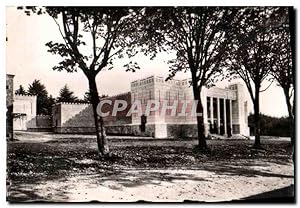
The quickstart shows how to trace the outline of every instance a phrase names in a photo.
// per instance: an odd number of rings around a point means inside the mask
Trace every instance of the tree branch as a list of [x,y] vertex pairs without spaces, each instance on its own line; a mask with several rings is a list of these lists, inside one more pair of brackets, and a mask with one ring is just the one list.
[[262,90],[258,92],[263,92],[267,90],[272,84],[274,79],[272,79],[272,80],[268,86],[263,90]]

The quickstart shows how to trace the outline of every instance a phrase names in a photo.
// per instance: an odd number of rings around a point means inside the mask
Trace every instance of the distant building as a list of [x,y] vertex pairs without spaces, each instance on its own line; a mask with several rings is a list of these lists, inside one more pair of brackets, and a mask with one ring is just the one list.
[[[201,94],[201,98],[204,110],[203,114],[206,133],[212,133],[226,135],[236,134],[249,135],[248,120],[247,120],[249,112],[248,107],[247,92],[242,84],[233,84],[226,88],[225,89],[216,87],[208,88],[203,88]],[[179,103],[184,100],[188,102],[193,100],[193,92],[188,79],[180,80],[175,80],[165,81],[164,77],[155,76],[151,76],[144,79],[137,80],[131,83],[132,101],[140,100],[142,104],[142,108],[145,108],[148,100],[152,100],[167,101],[171,105],[175,102]],[[176,117],[172,116],[170,110],[163,116],[159,115],[160,109],[156,112],[153,112],[147,119],[147,126],[154,125],[155,133],[155,137],[175,137],[181,134],[188,136],[195,136],[196,130],[191,131],[191,129],[196,129],[196,117],[190,116],[180,116],[180,111],[176,112]],[[141,120],[138,116],[133,115],[132,124],[140,124]],[[189,106],[187,108],[187,114],[191,111],[193,107]]]
[[29,128],[29,124],[36,116],[37,98],[36,96],[22,95],[15,95],[14,98],[14,108],[13,113],[14,117],[13,122],[14,120],[14,130],[27,130],[28,126]]
[[[193,101],[193,93],[188,80],[177,80],[165,81],[163,77],[156,76],[152,76],[142,79],[131,82],[131,92],[105,98],[112,100],[126,100],[130,107],[135,101],[140,101],[143,113],[149,100],[157,100],[161,103],[166,102],[170,105],[177,103],[179,104],[174,117],[171,110],[167,110],[165,115],[161,115],[162,104],[156,111],[150,112],[150,116],[141,116],[136,113],[130,116],[126,116],[128,108],[121,112],[115,117],[104,117],[106,128],[108,134],[121,134],[151,136],[156,138],[177,137],[197,137],[196,117],[188,115],[181,115],[180,111],[184,106],[179,102],[186,101]],[[204,111],[205,133],[209,133],[225,135],[240,134],[247,136],[249,135],[248,121],[247,118],[249,113],[248,104],[249,104],[246,96],[247,92],[242,84],[233,84],[225,88],[212,87],[208,89],[204,88],[201,95]],[[58,103],[53,106],[53,127],[55,132],[66,133],[74,133],[79,132],[83,133],[96,131],[95,130],[91,105],[87,104],[71,103]],[[187,114],[192,111],[192,106],[188,105],[186,109]],[[112,110],[110,105],[105,111]]]
[[[53,105],[52,112],[53,119],[52,126],[54,132],[59,133],[86,133],[95,132],[95,128],[94,121],[93,112],[91,104],[77,103],[71,103],[61,102]],[[125,110],[117,113],[116,116],[110,116],[104,117],[105,124],[111,128],[120,126],[124,127],[132,123],[131,117],[126,117],[127,112],[130,107],[129,104]],[[105,100],[111,100],[113,104],[117,100],[126,100],[130,105],[131,101],[131,94],[131,92],[124,93],[100,99]],[[108,112],[112,110],[111,105],[103,105],[103,112]],[[122,128],[119,131],[120,135],[122,132]]]
[[52,115],[37,115],[37,96],[23,95],[14,95],[14,101],[13,120],[14,130],[39,131],[52,131]]
[[16,130],[41,131],[52,131],[51,127],[52,125],[52,115],[36,115],[37,103],[37,96],[23,95],[16,95],[14,91],[14,75],[6,74],[6,104],[7,108],[6,117],[6,129],[7,135],[6,133],[7,138],[12,139],[13,137],[13,131]]

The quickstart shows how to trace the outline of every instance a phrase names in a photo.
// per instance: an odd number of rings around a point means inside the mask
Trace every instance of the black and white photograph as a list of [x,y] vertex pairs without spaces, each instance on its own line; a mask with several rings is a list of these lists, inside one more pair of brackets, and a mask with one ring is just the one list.
[[6,153],[6,169],[1,170],[6,173],[6,203],[55,202],[86,202],[200,203],[283,203],[292,204],[296,202],[296,103],[296,22],[297,10],[293,5],[279,6],[209,6],[201,5],[141,6],[115,6],[93,5],[25,6],[20,1],[20,5],[6,5],[4,32],[5,69],[2,76],[6,78],[6,106],[2,108],[3,125],[6,130],[2,151]]

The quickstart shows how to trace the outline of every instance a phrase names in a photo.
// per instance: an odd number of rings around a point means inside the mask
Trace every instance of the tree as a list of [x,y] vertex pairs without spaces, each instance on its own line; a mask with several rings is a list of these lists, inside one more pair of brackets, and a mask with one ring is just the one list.
[[[82,71],[88,80],[96,131],[98,148],[100,156],[109,154],[109,149],[107,141],[102,117],[97,115],[97,107],[99,100],[96,78],[100,71],[112,69],[114,59],[122,59],[125,55],[130,58],[137,54],[136,45],[138,36],[138,23],[140,12],[140,8],[116,7],[48,7],[44,8],[30,7],[26,7],[25,12],[30,15],[31,12],[38,14],[47,14],[53,18],[63,39],[63,42],[55,42],[51,41],[46,44],[49,48],[49,53],[60,55],[63,59],[57,66],[53,67],[54,70],[72,72],[76,72],[78,69]],[[127,71],[134,71],[139,68],[137,63],[131,61],[124,65]],[[88,38],[92,44],[85,44]]]
[[79,99],[75,96],[74,97],[74,92],[70,90],[68,86],[67,87],[67,83],[59,92],[59,97],[57,97],[57,102],[75,102]]
[[[260,114],[261,128],[261,135],[269,136],[273,136],[286,137],[290,136],[290,125],[289,118],[287,117],[283,117],[277,118],[279,117],[274,117],[262,114]],[[248,123],[250,127],[250,132],[252,132],[253,131],[252,126],[253,128],[254,119],[254,115],[252,114],[251,113],[248,117]]]
[[230,24],[238,20],[236,16],[237,10],[233,9],[216,7],[179,7],[175,8],[147,8],[145,18],[147,18],[144,28],[145,32],[144,37],[144,45],[146,46],[143,50],[147,56],[149,53],[153,59],[159,51],[176,51],[176,56],[173,60],[169,60],[170,68],[170,74],[168,79],[172,79],[178,71],[191,72],[191,82],[194,98],[198,103],[196,110],[199,116],[197,116],[198,138],[198,146],[202,149],[207,149],[206,139],[204,131],[203,108],[202,101],[200,95],[203,87],[211,87],[222,75],[222,69],[225,62],[225,52],[230,49],[228,47],[231,37]]
[[16,90],[15,93],[17,95],[26,95],[27,94],[25,90],[21,84],[19,87],[20,88]]
[[260,139],[260,108],[259,104],[260,100],[260,93],[268,89],[272,82],[264,89],[261,89],[263,82],[267,80],[274,64],[274,49],[278,40],[278,36],[274,32],[275,25],[272,19],[272,15],[277,8],[253,7],[240,10],[240,16],[245,18],[237,25],[235,25],[235,31],[236,29],[235,38],[231,45],[233,52],[227,54],[229,58],[228,61],[228,68],[232,75],[242,79],[246,85],[247,88],[254,106],[254,114],[255,128],[254,126],[255,141],[254,148],[261,148]]
[[47,100],[47,115],[52,115],[52,107],[55,103],[55,98],[52,97],[52,95],[50,95]]
[[88,89],[88,91],[84,93],[84,97],[83,101],[88,102],[86,103],[91,103],[91,93],[89,91]]
[[40,115],[40,114],[45,115],[49,115],[49,106],[48,97],[48,93],[45,86],[40,81],[35,79],[29,86],[28,89],[28,95],[33,95],[37,96],[37,114]]
[[294,11],[286,8],[282,8],[277,12],[278,24],[278,29],[277,31],[279,36],[279,40],[276,46],[275,51],[275,60],[274,65],[272,71],[272,75],[278,84],[283,90],[288,111],[290,126],[290,130],[291,141],[294,146],[294,130],[295,110],[294,106],[295,98],[294,92],[295,82],[295,68],[292,59],[292,50],[293,44],[291,44],[291,36],[295,33],[290,29],[294,27],[291,22],[293,22],[293,18],[292,16]]
[[[91,103],[91,93],[89,91],[88,89],[88,91],[84,93],[84,97],[83,102],[87,103]],[[102,98],[108,97],[108,95],[102,94],[99,98],[101,99]]]

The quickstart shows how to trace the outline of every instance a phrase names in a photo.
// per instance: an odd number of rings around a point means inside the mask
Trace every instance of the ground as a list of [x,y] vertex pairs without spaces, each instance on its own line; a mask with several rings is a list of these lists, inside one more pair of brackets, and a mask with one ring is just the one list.
[[156,140],[145,138],[112,137],[109,141],[111,150],[114,156],[108,159],[98,158],[95,137],[90,135],[63,135],[40,133],[30,133],[20,132],[15,134],[18,141],[8,142],[8,172],[7,199],[12,202],[27,201],[103,201],[151,201],[155,202],[168,201],[177,202],[186,200],[197,201],[224,201],[254,199],[266,197],[293,196],[294,184],[294,167],[290,157],[291,153],[289,145],[289,141],[280,139],[262,139],[262,143],[265,150],[255,150],[251,148],[253,141],[249,140],[208,140],[208,145],[212,151],[205,153],[200,153],[193,147],[197,144],[197,140]]

